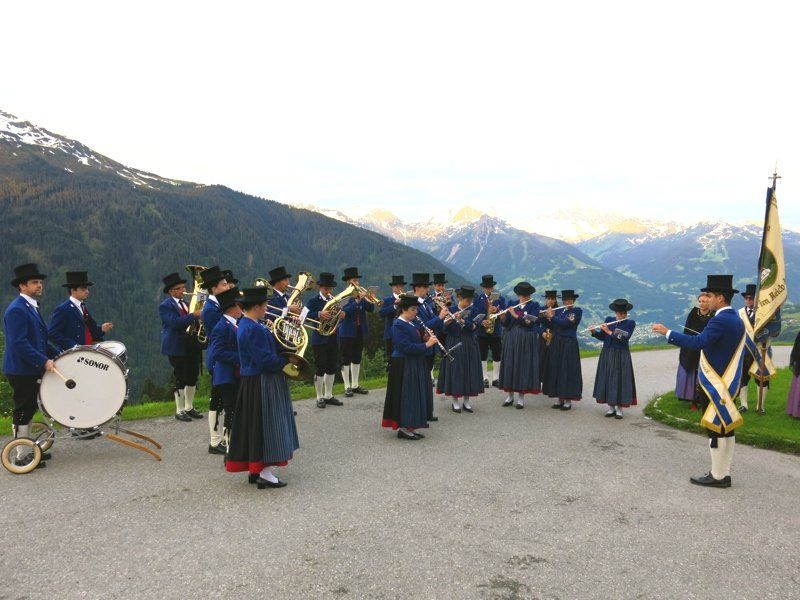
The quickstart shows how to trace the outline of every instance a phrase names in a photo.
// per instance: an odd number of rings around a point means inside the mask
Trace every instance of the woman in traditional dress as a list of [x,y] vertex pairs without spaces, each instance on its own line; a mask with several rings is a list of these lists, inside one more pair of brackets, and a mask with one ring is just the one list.
[[424,342],[420,330],[414,325],[420,300],[414,295],[401,295],[398,304],[398,315],[392,326],[392,344],[393,348],[385,398],[382,426],[396,430],[398,439],[419,440],[425,436],[416,430],[428,427],[428,407],[433,401],[433,393],[430,377],[430,372],[426,360],[427,350],[438,342],[437,338],[431,335]]
[[[553,329],[552,324],[547,318],[541,318],[538,323],[539,337],[539,346],[541,387],[542,393],[547,394],[551,386],[546,376],[548,369],[548,363],[550,355],[550,350],[553,337]],[[556,309],[558,305],[557,290],[546,290],[544,295],[545,305],[545,309],[550,308]]]
[[276,476],[274,467],[286,466],[299,446],[299,442],[286,377],[282,369],[288,362],[285,357],[279,354],[274,336],[260,322],[265,318],[268,296],[267,287],[244,289],[241,303],[244,313],[238,325],[237,339],[240,361],[240,383],[226,464],[227,472],[249,471],[249,483],[256,483],[258,489],[283,487],[287,484]]
[[[705,396],[699,390],[697,383],[697,375],[700,357],[700,351],[681,348],[679,355],[679,364],[676,379],[675,395],[682,401],[691,402],[690,408],[695,411],[699,405],[706,403]],[[697,335],[704,330],[709,320],[714,316],[714,312],[709,309],[707,295],[703,293],[698,296],[698,307],[694,307],[687,316],[683,333],[692,336]]]
[[544,315],[553,326],[553,339],[548,360],[548,371],[546,376],[549,388],[546,394],[553,398],[558,398],[558,402],[552,405],[553,409],[570,410],[572,401],[579,401],[582,396],[582,375],[579,348],[577,338],[577,328],[582,318],[582,309],[573,305],[578,296],[573,290],[562,290],[561,298],[565,308],[556,312],[550,307]]
[[604,323],[594,329],[590,334],[604,343],[599,357],[593,395],[599,404],[608,404],[609,408],[604,417],[623,418],[623,409],[637,404],[635,380],[629,346],[629,340],[636,325],[635,321],[628,318],[628,312],[634,307],[625,299],[617,299],[608,306],[616,316],[606,318]]
[[793,374],[790,390],[787,400],[787,406],[786,410],[789,415],[796,418],[800,418],[800,333],[798,333],[794,343],[790,357],[790,368]]
[[525,394],[540,394],[539,353],[539,338],[537,324],[540,317],[540,304],[531,300],[531,296],[536,290],[530,283],[523,281],[516,285],[513,291],[518,297],[516,302],[511,302],[510,306],[519,305],[510,309],[501,317],[506,333],[503,341],[499,388],[508,394],[502,406],[507,407],[515,403],[514,395],[518,394],[516,401],[516,409],[523,409]]
[[464,285],[456,293],[458,300],[457,305],[450,307],[451,314],[457,315],[445,324],[445,345],[454,358],[453,362],[443,356],[441,361],[436,392],[452,398],[452,412],[461,413],[462,409],[469,413],[474,412],[469,398],[476,397],[484,391],[480,351],[475,333],[478,323],[474,320],[477,315],[477,308],[473,304],[475,293],[475,287]]

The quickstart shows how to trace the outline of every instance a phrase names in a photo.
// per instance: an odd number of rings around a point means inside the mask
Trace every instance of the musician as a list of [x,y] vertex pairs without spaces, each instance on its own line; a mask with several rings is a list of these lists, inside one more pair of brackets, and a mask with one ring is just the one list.
[[[679,364],[676,379],[675,393],[679,400],[690,402],[690,410],[697,410],[699,406],[706,404],[705,396],[697,386],[697,377],[700,355],[699,351],[681,347],[679,353]],[[691,309],[686,319],[683,333],[691,336],[701,334],[708,322],[714,315],[708,305],[708,299],[706,293],[702,293],[697,296],[698,306]]]
[[235,278],[232,271],[228,269],[222,270],[222,274],[229,286],[233,287],[238,285],[239,280]]
[[407,284],[403,275],[393,275],[389,284],[392,290],[392,294],[382,299],[382,305],[379,311],[379,315],[384,321],[384,332],[385,354],[387,363],[386,367],[387,373],[391,362],[392,349],[392,326],[395,319],[400,296],[403,292]]
[[[493,385],[498,388],[501,363],[502,346],[501,342],[502,334],[502,325],[496,322],[493,333],[487,333],[486,329],[491,322],[487,319],[491,314],[495,314],[506,307],[506,299],[500,294],[498,299],[490,303],[489,299],[494,290],[496,283],[492,274],[482,276],[481,288],[483,292],[477,296],[475,302],[479,313],[483,314],[487,317],[477,330],[478,342],[481,354],[482,366],[485,386]],[[488,356],[490,349],[492,354],[493,366],[491,377],[488,370]]]
[[604,417],[623,418],[623,409],[637,404],[635,380],[629,346],[629,342],[636,325],[635,321],[628,318],[628,313],[634,307],[625,299],[616,299],[608,306],[614,313],[614,317],[606,317],[605,322],[592,330],[591,335],[603,342],[603,347],[599,356],[593,394],[598,404],[607,404],[609,408]]
[[447,301],[452,301],[452,299],[445,297],[445,292],[446,290],[445,285],[447,284],[446,275],[445,273],[434,273],[432,283],[435,295],[438,295],[442,297]]
[[[541,388],[542,393],[548,395],[551,388],[550,382],[546,376],[548,371],[548,365],[553,334],[553,329],[551,321],[545,318],[541,318],[538,323],[539,337],[540,368]],[[558,308],[558,303],[557,290],[546,290],[544,295],[545,309],[550,308]]]
[[424,342],[421,334],[414,322],[420,306],[417,295],[403,294],[398,304],[398,316],[392,326],[393,350],[387,384],[382,422],[382,427],[397,430],[397,438],[409,440],[418,440],[425,437],[418,429],[428,427],[428,411],[433,402],[433,396],[429,372],[425,358],[428,350],[437,343],[437,337],[431,336]]
[[66,283],[61,286],[69,290],[69,297],[62,303],[57,306],[52,316],[48,332],[49,340],[53,343],[62,351],[69,349],[77,345],[91,345],[104,340],[104,334],[113,329],[113,322],[107,322],[99,326],[89,313],[85,303],[90,293],[89,288],[93,283],[88,280],[88,273],[84,271],[66,273]]
[[[339,406],[343,405],[342,401],[334,397],[333,389],[337,365],[338,345],[336,335],[322,335],[315,329],[310,337],[315,361],[315,376],[314,381],[317,400],[316,404],[318,408],[324,408],[328,405]],[[327,272],[321,272],[318,279],[319,293],[307,301],[308,318],[323,321],[331,318],[331,312],[323,310],[327,302],[333,298],[332,291],[337,285],[334,274]]]
[[457,290],[458,304],[450,308],[450,316],[444,326],[446,335],[444,344],[454,360],[442,358],[437,383],[437,393],[453,398],[451,408],[454,413],[466,412],[474,413],[469,399],[476,397],[484,391],[480,360],[480,353],[475,335],[478,324],[474,319],[481,316],[476,313],[473,303],[475,292],[475,287],[466,285]]
[[276,476],[274,467],[286,466],[299,446],[299,442],[286,377],[282,370],[289,361],[280,354],[274,336],[259,322],[266,318],[268,295],[264,287],[244,289],[240,301],[244,314],[239,323],[237,334],[241,377],[234,414],[226,466],[228,472],[249,471],[249,483],[257,483],[258,489],[283,487],[287,484]]
[[[269,306],[277,310],[272,311],[285,314],[289,312],[297,315],[301,312],[299,306],[295,306],[289,307],[288,302],[290,296],[289,289],[289,280],[292,275],[286,272],[285,266],[279,266],[269,271],[269,282],[273,289],[273,294],[269,301]],[[266,319],[272,321],[277,319],[276,315],[266,312]]]
[[536,288],[525,280],[516,285],[513,290],[517,297],[517,301],[510,304],[511,308],[500,317],[506,332],[502,348],[502,367],[499,373],[499,388],[508,394],[502,406],[507,407],[515,403],[514,394],[519,394],[515,405],[517,409],[524,409],[524,395],[529,394],[540,394],[539,353],[539,337],[537,324],[540,318],[540,303],[530,300]]
[[[744,299],[744,307],[738,311],[739,316],[744,324],[746,333],[753,342],[756,342],[754,335],[755,315],[754,303],[756,292],[756,284],[747,284],[745,291],[741,294]],[[743,413],[748,411],[748,401],[747,397],[748,387],[751,377],[751,369],[755,360],[753,354],[749,351],[745,351],[742,372],[741,387],[739,393],[739,397],[740,405],[739,410]],[[769,379],[765,377],[762,386],[765,390],[769,388]],[[766,390],[764,393],[764,401],[766,398]]]
[[[442,309],[437,316],[435,305],[429,297],[429,290],[431,283],[429,273],[412,273],[412,280],[411,285],[419,306],[413,322],[423,337],[427,333],[426,328],[437,334],[443,329],[443,320],[450,312],[446,309]],[[425,359],[430,379],[435,360],[434,347],[429,345],[425,355]],[[432,393],[427,414],[427,421],[438,421],[438,417],[433,415],[434,406]],[[433,383],[431,380],[431,388]]]
[[159,313],[162,324],[161,339],[161,354],[167,356],[172,367],[175,379],[174,393],[176,405],[176,420],[184,422],[202,418],[202,414],[192,407],[202,359],[202,350],[189,339],[185,329],[201,320],[201,310],[197,309],[191,314],[183,298],[186,292],[185,280],[176,272],[163,277],[163,292],[169,296],[159,306]]
[[733,288],[732,275],[708,275],[706,287],[700,290],[708,294],[710,308],[717,312],[700,335],[690,336],[668,329],[661,324],[654,324],[651,330],[665,335],[669,343],[677,346],[701,350],[700,369],[700,383],[710,402],[700,423],[708,430],[710,439],[711,469],[708,474],[690,478],[691,483],[702,486],[727,488],[731,486],[730,470],[735,446],[735,429],[744,422],[735,406],[733,399],[739,386],[746,340],[745,326],[730,305],[732,298],[739,291]]
[[217,298],[218,294],[228,289],[230,285],[222,272],[218,266],[212,266],[200,272],[200,276],[202,281],[202,288],[209,292],[207,299],[204,303],[201,314],[204,330],[208,336],[214,329],[216,325],[222,317],[223,312]]
[[[15,438],[30,438],[30,422],[36,412],[41,378],[45,371],[53,371],[56,351],[48,344],[48,329],[39,309],[39,302],[43,294],[45,274],[41,274],[35,262],[15,267],[11,285],[18,290],[18,296],[9,304],[4,313],[5,351],[3,357],[3,371],[11,387],[14,406],[12,414],[12,426]],[[12,459],[17,466],[29,465],[33,458],[20,447],[16,457]],[[43,459],[50,458],[48,453]],[[46,466],[40,462],[39,467]]]
[[[226,454],[238,387],[240,366],[236,336],[238,328],[238,320],[243,316],[239,301],[241,296],[239,288],[231,287],[215,294],[222,315],[213,330],[209,331],[209,344],[206,356],[206,367],[212,375],[212,392],[210,400],[209,415],[210,442],[208,450],[209,454]],[[224,415],[222,422],[222,431],[220,431],[220,412]]]
[[[360,366],[365,340],[370,332],[366,312],[374,312],[375,305],[366,298],[366,294],[361,293],[358,298],[352,298],[343,306],[342,311],[345,315],[338,329],[338,335],[342,358],[342,376],[344,381],[346,397],[351,397],[355,394],[368,394],[368,391],[359,385]],[[344,270],[343,280],[349,285],[360,286],[360,277],[357,267],[349,267]]]
[[579,348],[577,338],[577,329],[582,317],[582,309],[573,305],[576,299],[580,296],[570,289],[561,291],[562,304],[566,307],[556,312],[553,307],[548,309],[545,314],[552,326],[554,335],[551,347],[546,377],[550,386],[548,396],[552,398],[558,398],[558,402],[552,405],[553,409],[570,410],[572,401],[579,401],[582,396],[582,377]]

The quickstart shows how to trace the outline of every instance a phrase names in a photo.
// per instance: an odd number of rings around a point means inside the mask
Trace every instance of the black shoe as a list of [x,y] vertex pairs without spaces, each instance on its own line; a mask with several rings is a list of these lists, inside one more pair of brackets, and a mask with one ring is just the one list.
[[360,394],[364,395],[369,393],[370,392],[359,385],[358,387],[352,389],[352,393]]
[[191,410],[185,411],[188,416],[193,419],[199,419],[203,418],[203,414],[198,412],[196,409],[192,408]]
[[260,478],[260,474],[249,474],[248,477],[248,483],[251,484],[255,484]]
[[293,416],[297,416],[297,412],[295,411],[293,411]]
[[499,388],[499,379],[494,379],[492,382],[492,387]]
[[484,388],[488,388],[489,387],[489,383],[488,379],[484,379]]
[[353,390],[352,388],[346,388],[345,393],[345,397],[351,398],[354,395]]
[[730,475],[718,480],[714,478],[710,472],[702,476],[691,477],[690,482],[696,485],[708,487],[713,487],[726,488],[731,487],[731,480]]
[[175,415],[175,419],[181,421],[185,422],[189,422],[193,419],[189,416],[183,411],[181,411]]
[[420,433],[416,431],[415,430],[414,434],[417,439],[421,439],[425,438],[425,435]]
[[524,404],[520,403],[517,403],[515,406],[516,409],[524,409]]
[[572,409],[571,405],[564,404],[559,407],[562,411],[567,411]]
[[435,422],[439,420],[437,416],[432,416],[426,420],[428,420],[430,422]]
[[323,409],[325,408],[327,404],[325,399],[317,399],[316,402],[316,406],[319,408]]
[[41,459],[39,460],[43,461],[50,460],[52,457],[53,456],[49,453],[42,453]]
[[474,411],[471,407],[463,406],[462,405],[463,410],[469,413],[473,413]]
[[415,434],[406,432],[398,429],[397,437],[401,439],[412,440],[416,440],[421,439]]
[[614,418],[619,420],[623,419],[623,416],[624,415],[615,413]]
[[508,407],[512,405],[513,403],[513,399],[509,398],[508,398],[503,402],[502,406],[504,407]]
[[451,405],[451,410],[455,413],[461,413],[462,411],[462,409],[460,408],[456,408],[455,405]]
[[748,411],[748,407],[746,406],[740,406],[738,410],[739,410],[740,413],[744,413]]
[[276,482],[272,482],[268,480],[258,477],[257,481],[256,481],[258,489],[273,488],[279,488],[284,487],[288,484],[286,482],[279,480]]
[[560,409],[565,405],[558,403],[556,403],[550,406],[553,409]]
[[330,397],[332,398],[325,399],[324,402],[328,405],[339,406],[343,406],[343,402],[338,399],[335,397]]
[[210,445],[209,445],[208,449],[208,453],[211,454],[224,455],[226,454],[226,450],[224,449],[224,445],[221,443],[216,446]]

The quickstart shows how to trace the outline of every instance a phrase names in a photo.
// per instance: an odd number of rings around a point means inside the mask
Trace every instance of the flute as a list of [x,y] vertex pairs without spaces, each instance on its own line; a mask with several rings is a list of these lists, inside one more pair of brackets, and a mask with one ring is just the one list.
[[591,331],[602,326],[603,325],[611,325],[623,322],[624,321],[628,320],[626,317],[625,319],[621,319],[609,322],[606,322],[595,325],[588,328],[580,331],[582,333]]
[[[561,305],[563,306],[554,307],[552,308],[553,312],[564,309],[573,307],[573,305]],[[548,312],[549,308],[546,309],[542,310],[541,309],[539,314],[543,314],[547,312]]]
[[[437,344],[445,357],[452,362],[455,358],[446,348],[437,337]],[[419,317],[415,317],[415,320],[419,322],[428,335],[432,337],[436,337],[433,331],[429,328],[426,325]]]

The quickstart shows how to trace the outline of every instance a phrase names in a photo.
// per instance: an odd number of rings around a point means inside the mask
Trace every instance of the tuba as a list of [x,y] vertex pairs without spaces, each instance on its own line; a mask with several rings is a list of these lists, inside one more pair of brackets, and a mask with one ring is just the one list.
[[[202,278],[199,273],[208,267],[196,265],[187,265],[186,269],[191,275],[194,282],[194,286],[193,290],[189,295],[189,313],[193,313],[196,309],[201,309],[208,297],[208,293],[203,287]],[[198,320],[187,327],[186,332],[187,336],[195,342],[197,346],[203,349],[207,347],[208,341],[207,334],[204,329],[202,320]]]
[[326,302],[321,312],[330,312],[331,314],[327,320],[321,320],[317,329],[320,334],[324,336],[329,336],[335,333],[344,315],[342,308],[349,298],[358,298],[363,288],[350,284],[341,292]]
[[[279,344],[287,350],[281,354],[290,361],[283,369],[284,373],[291,379],[308,379],[311,373],[310,365],[303,356],[309,341],[308,334],[298,315],[288,311],[284,314],[276,311],[275,307],[270,307],[267,314],[274,318],[271,330]],[[315,280],[309,272],[299,272],[296,286],[289,286],[292,291],[288,300],[288,307],[301,305],[301,295],[315,284]],[[266,287],[271,288],[268,281],[260,278],[254,283],[258,287]]]

